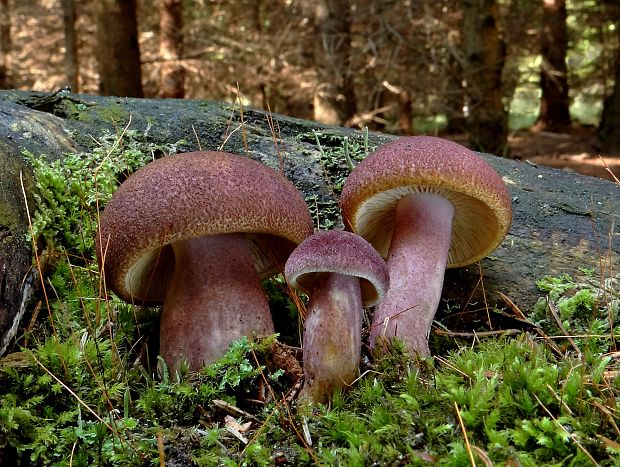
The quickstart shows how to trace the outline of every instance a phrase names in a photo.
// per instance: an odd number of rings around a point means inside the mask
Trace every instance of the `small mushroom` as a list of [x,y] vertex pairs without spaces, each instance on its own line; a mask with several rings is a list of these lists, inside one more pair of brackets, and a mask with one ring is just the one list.
[[127,302],[142,305],[163,305],[160,333],[160,352],[171,368],[178,368],[182,359],[186,359],[191,369],[198,369],[223,355],[231,342],[244,336],[272,334],[274,330],[267,300],[259,281],[281,271],[290,252],[313,231],[311,216],[302,196],[287,179],[267,166],[249,158],[222,152],[194,152],[170,156],[153,161],[131,175],[117,190],[101,215],[96,249],[106,286]]
[[506,188],[501,178],[482,158],[459,144],[439,138],[426,136],[413,136],[399,139],[382,146],[359,164],[346,179],[341,196],[341,208],[347,228],[368,240],[387,261],[390,278],[390,287],[386,297],[375,310],[371,331],[371,345],[375,346],[380,336],[387,339],[397,337],[404,341],[409,349],[428,356],[428,336],[441,295],[445,268],[461,267],[478,261],[486,256],[501,243],[511,225],[511,202]]
[[324,402],[330,397],[335,389],[351,383],[357,375],[361,352],[362,306],[371,306],[379,302],[386,293],[388,285],[388,272],[384,261],[368,242],[356,235],[342,231],[320,231],[305,239],[293,252],[286,263],[285,274],[287,282],[293,287],[309,295],[308,313],[304,324],[303,345],[303,366],[305,379],[302,396],[313,402]]

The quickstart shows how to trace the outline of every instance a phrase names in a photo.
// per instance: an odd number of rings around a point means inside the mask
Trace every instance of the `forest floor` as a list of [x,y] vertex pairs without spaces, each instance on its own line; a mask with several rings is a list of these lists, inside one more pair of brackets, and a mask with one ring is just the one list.
[[546,166],[568,170],[587,175],[613,180],[611,172],[620,179],[620,151],[614,152],[608,152],[602,151],[595,134],[595,129],[590,127],[575,127],[568,133],[552,133],[544,131],[528,130],[521,130],[512,135],[509,140],[512,158]]

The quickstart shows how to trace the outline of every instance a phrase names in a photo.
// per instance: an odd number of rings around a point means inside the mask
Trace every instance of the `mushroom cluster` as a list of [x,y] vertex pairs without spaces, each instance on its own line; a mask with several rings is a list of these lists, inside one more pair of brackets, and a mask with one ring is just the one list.
[[177,368],[186,359],[191,369],[198,369],[223,355],[231,342],[244,336],[265,336],[274,332],[269,306],[259,281],[283,270],[286,259],[296,246],[314,231],[308,208],[298,190],[283,176],[265,165],[246,157],[220,152],[194,152],[174,155],[153,161],[132,174],[117,190],[101,215],[96,247],[98,259],[107,286],[126,302],[143,305],[163,305],[160,333],[160,353],[171,368]]
[[428,335],[440,299],[445,267],[459,267],[481,260],[501,243],[511,224],[511,202],[502,179],[483,159],[461,145],[437,137],[419,136],[401,138],[383,146],[359,163],[346,180],[339,200],[346,231],[321,231],[314,233],[309,210],[297,189],[279,173],[249,158],[222,152],[197,152],[180,154],[153,161],[129,177],[117,190],[101,216],[97,242],[97,255],[107,287],[128,302],[138,304],[163,304],[160,334],[160,353],[173,369],[186,359],[191,369],[198,369],[222,356],[232,341],[243,336],[272,334],[274,329],[269,308],[260,280],[283,270],[289,285],[310,297],[303,335],[304,397],[312,402],[324,402],[336,388],[351,384],[357,375],[361,353],[362,307],[376,305],[371,325],[370,346],[397,337],[411,350],[428,356]]

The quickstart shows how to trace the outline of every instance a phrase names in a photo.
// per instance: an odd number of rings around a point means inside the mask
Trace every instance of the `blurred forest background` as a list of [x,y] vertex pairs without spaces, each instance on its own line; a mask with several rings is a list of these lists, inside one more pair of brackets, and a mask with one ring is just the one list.
[[454,139],[475,149],[610,178],[609,168],[618,175],[620,167],[620,0],[235,0],[0,0],[0,89],[54,91],[69,85],[74,92],[133,97],[167,97],[241,101],[245,105],[306,119],[397,134],[437,134]]

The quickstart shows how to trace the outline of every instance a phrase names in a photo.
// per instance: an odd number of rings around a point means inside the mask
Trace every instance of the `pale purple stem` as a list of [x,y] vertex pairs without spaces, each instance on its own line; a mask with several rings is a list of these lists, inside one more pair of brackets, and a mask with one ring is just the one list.
[[305,381],[302,396],[314,402],[324,402],[331,398],[334,389],[350,384],[357,377],[361,351],[362,305],[359,278],[334,272],[327,275],[311,293],[307,316],[304,326],[303,349],[303,362]]
[[273,333],[274,329],[267,299],[262,289],[244,234],[226,234],[201,237],[174,243],[175,265],[174,277],[165,300],[160,329],[160,353],[171,368],[177,369],[183,358],[187,360],[191,369],[196,370],[215,361],[225,353],[231,342],[244,336],[265,336]]
[[451,241],[451,228],[454,209],[452,204],[442,196],[432,193],[414,193],[404,197],[397,203],[395,225],[387,262],[390,279],[390,286],[386,296],[374,311],[370,341],[372,347],[376,346],[380,336],[388,340],[396,336],[405,343],[409,350],[417,351],[422,355],[429,355],[428,336],[441,296],[445,269]]

